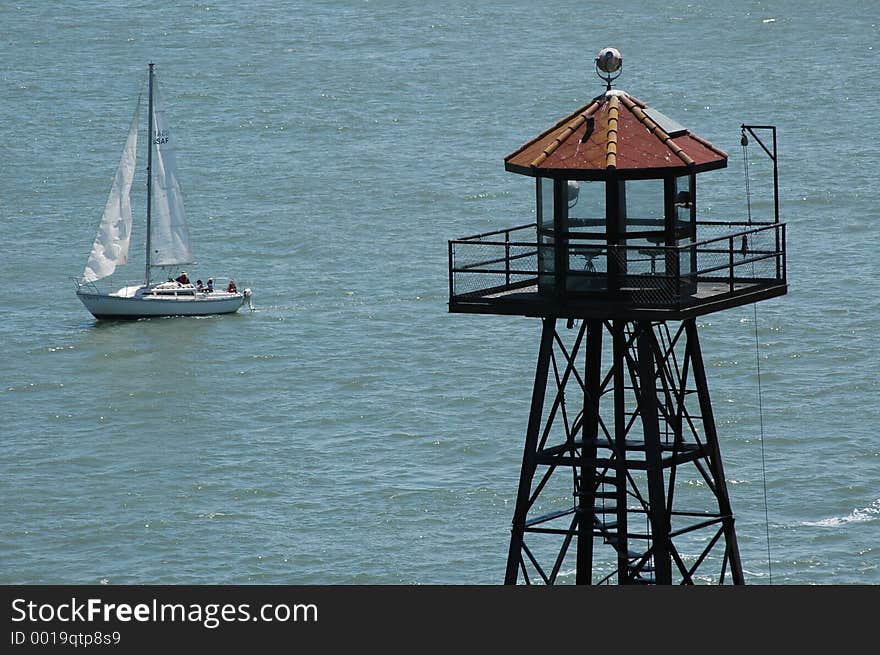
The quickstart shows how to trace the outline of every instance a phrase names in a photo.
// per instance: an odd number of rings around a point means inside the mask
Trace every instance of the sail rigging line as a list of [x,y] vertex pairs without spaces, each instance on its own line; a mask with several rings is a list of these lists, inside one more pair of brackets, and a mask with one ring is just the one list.
[[[766,467],[765,442],[760,361],[760,349],[758,325],[757,303],[753,303],[753,317],[755,344],[756,360],[757,394],[759,417],[762,467],[762,472],[767,552],[767,561],[769,584],[772,584],[772,564],[769,519]],[[743,153],[746,199],[748,223],[751,228],[752,222],[751,199],[748,148],[749,143],[743,126],[741,141]],[[747,236],[744,234],[742,249],[744,255],[747,251]],[[754,261],[751,265],[754,274]]]

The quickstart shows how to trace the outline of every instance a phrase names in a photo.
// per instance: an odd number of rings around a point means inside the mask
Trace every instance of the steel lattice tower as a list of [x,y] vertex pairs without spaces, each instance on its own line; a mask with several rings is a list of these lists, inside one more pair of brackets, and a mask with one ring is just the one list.
[[[782,295],[788,291],[785,270],[785,227],[778,219],[775,127],[742,125],[742,132],[755,138],[773,161],[775,221],[698,221],[696,194],[697,174],[727,166],[727,154],[634,97],[611,87],[623,64],[618,52],[605,48],[596,59],[598,73],[608,84],[605,92],[505,158],[505,169],[536,178],[536,223],[449,241],[450,312],[540,316],[542,329],[504,583],[555,583],[561,572],[573,572],[577,584],[743,583],[743,572],[696,322],[698,316]],[[766,147],[759,134],[772,131],[772,146]]]

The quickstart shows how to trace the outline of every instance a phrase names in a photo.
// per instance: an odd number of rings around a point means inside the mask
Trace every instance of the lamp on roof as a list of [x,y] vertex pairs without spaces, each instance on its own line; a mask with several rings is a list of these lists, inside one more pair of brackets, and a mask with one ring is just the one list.
[[618,77],[622,71],[622,56],[618,50],[610,47],[606,47],[599,52],[595,59],[596,70],[599,77],[605,81],[607,85],[607,89],[610,90],[614,79]]

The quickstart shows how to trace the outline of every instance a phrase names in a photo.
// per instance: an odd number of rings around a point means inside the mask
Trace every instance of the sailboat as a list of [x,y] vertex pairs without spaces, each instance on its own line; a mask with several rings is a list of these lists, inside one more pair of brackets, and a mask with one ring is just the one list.
[[251,303],[251,289],[237,289],[232,279],[226,287],[194,286],[184,271],[174,279],[154,280],[154,269],[177,270],[193,262],[181,190],[177,178],[176,161],[166,115],[159,103],[153,63],[149,63],[147,133],[150,137],[146,160],[147,189],[145,247],[146,262],[143,282],[122,287],[112,292],[100,290],[95,283],[113,274],[118,266],[127,264],[132,225],[132,211],[130,193],[136,167],[140,96],[115,177],[89,257],[81,277],[75,279],[77,296],[96,319],[129,319],[166,316],[200,316],[238,312],[246,300]]

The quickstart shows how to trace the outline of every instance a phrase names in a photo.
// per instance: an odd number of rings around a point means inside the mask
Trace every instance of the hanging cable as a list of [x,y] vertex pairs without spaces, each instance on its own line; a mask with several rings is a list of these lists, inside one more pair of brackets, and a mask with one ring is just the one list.
[[756,364],[760,429],[764,501],[765,517],[767,552],[767,558],[769,582],[772,586],[772,572],[769,521],[769,515],[767,495],[766,461],[764,444],[765,440],[762,399],[760,357],[757,316],[757,303],[753,304],[754,316],[754,324],[756,351]]
[[[766,535],[767,551],[767,560],[769,582],[772,586],[772,572],[768,501],[766,471],[765,442],[762,396],[758,323],[757,303],[753,303],[753,316],[755,340],[757,387],[757,391],[759,414],[761,453]],[[748,158],[748,139],[743,128],[741,142],[743,153],[748,223],[752,224],[750,184]],[[742,249],[743,255],[748,251],[747,236],[743,234]],[[754,262],[752,262],[752,269],[754,277]]]
[[[745,184],[745,188],[747,200],[747,214],[749,227],[751,228],[752,222],[751,209],[750,178],[749,171],[748,148],[749,143],[744,128],[742,131],[741,142],[743,153]],[[748,250],[748,236],[743,234],[741,249],[742,254],[745,255]]]

